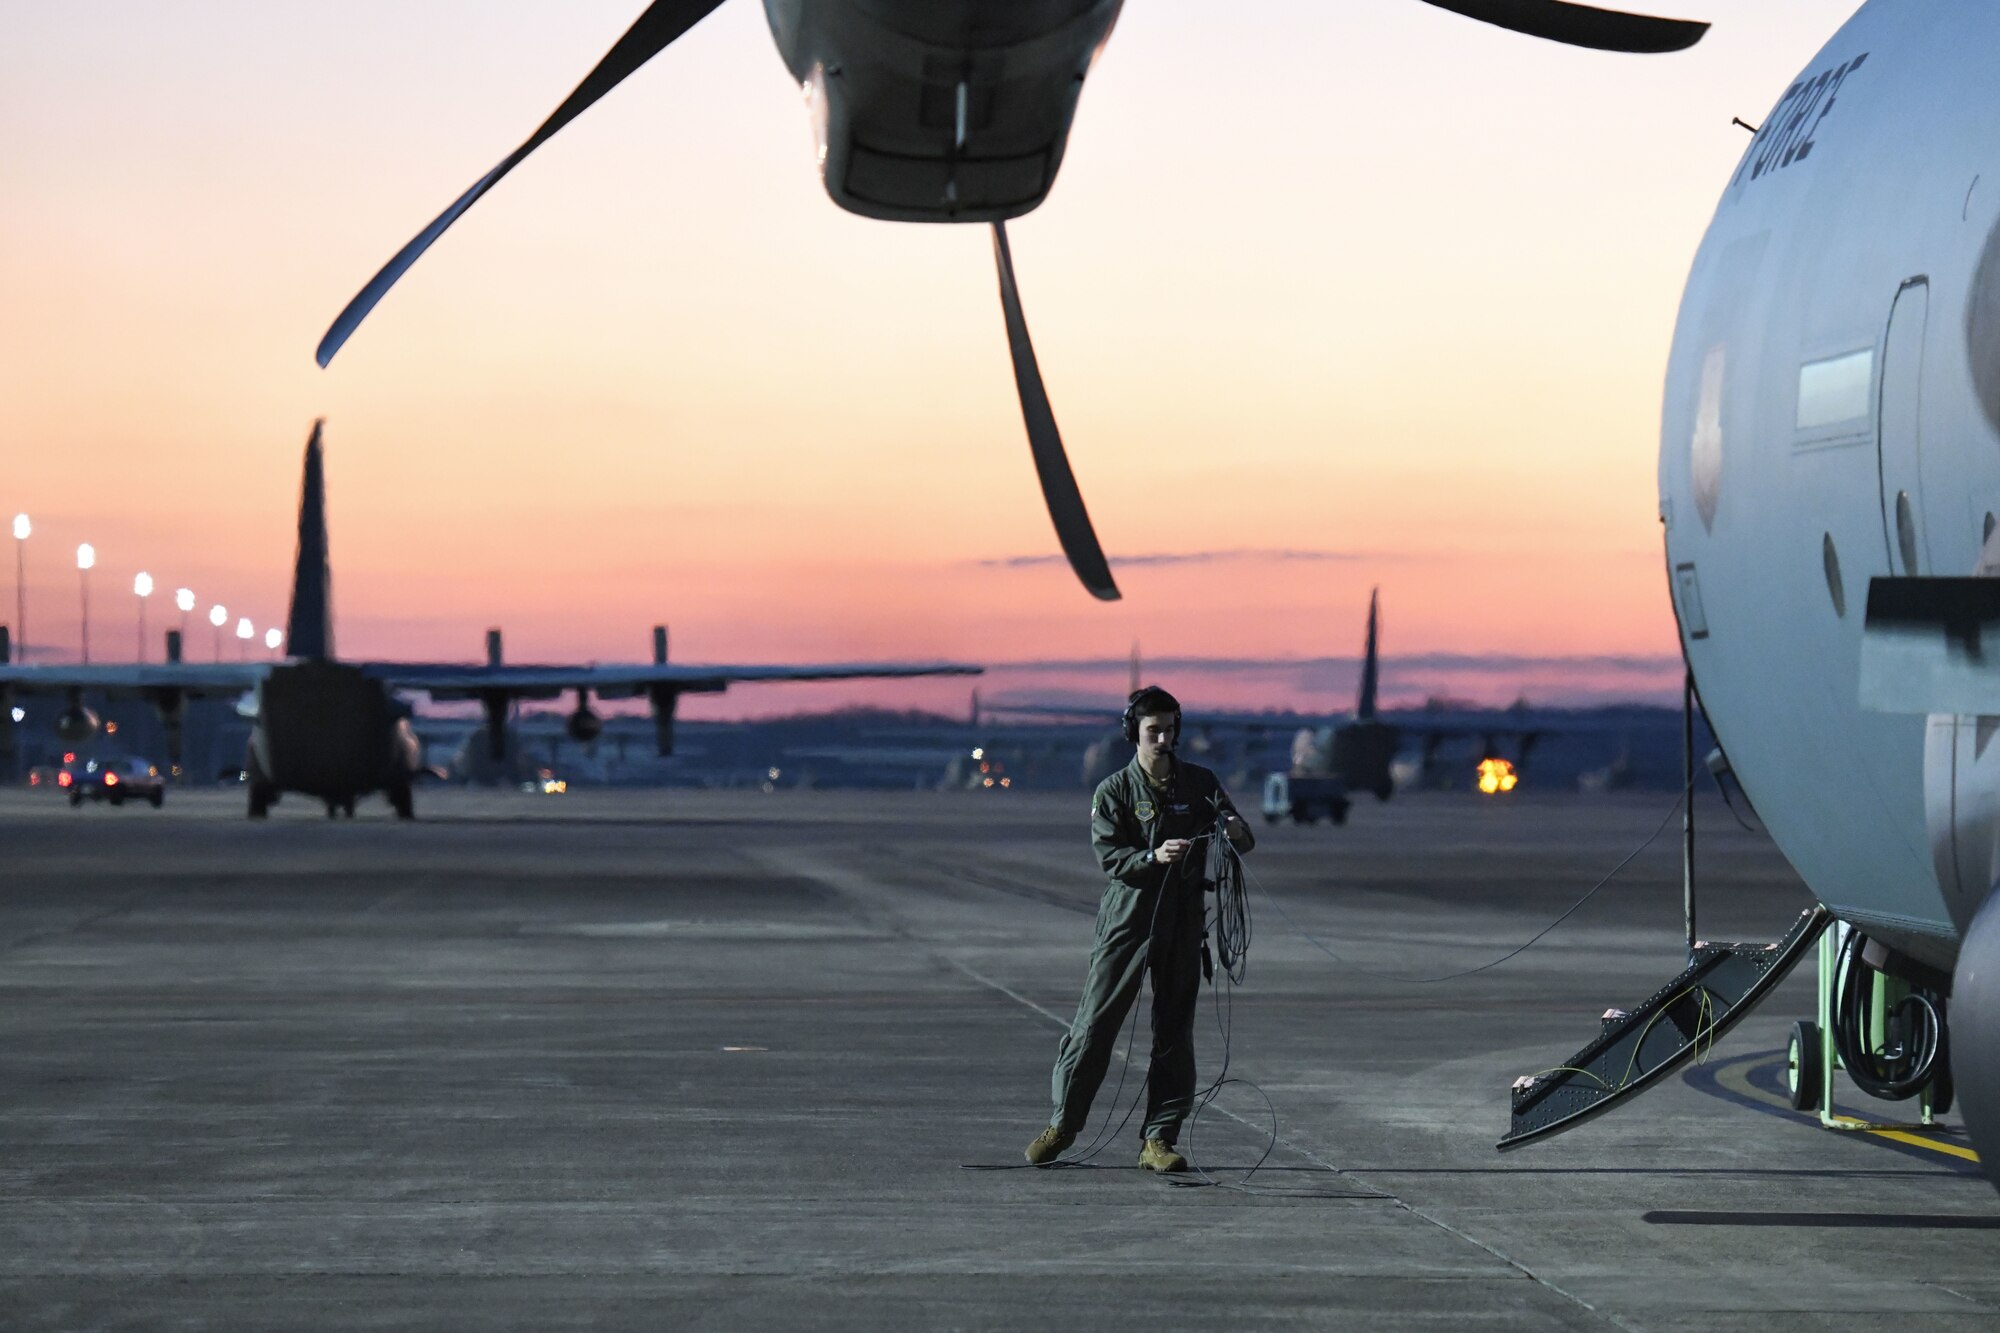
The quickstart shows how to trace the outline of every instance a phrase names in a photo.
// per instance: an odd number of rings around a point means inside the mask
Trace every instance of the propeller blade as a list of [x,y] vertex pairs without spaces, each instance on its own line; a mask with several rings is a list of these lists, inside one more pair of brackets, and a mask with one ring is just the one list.
[[1085,588],[1100,600],[1113,601],[1121,597],[1096,536],[1068,460],[1039,371],[1022,310],[1003,222],[992,223],[1002,304],[1019,397],[1033,457],[1047,507],[1066,557]]
[[1704,22],[1668,19],[1599,8],[1557,0],[1423,0],[1429,4],[1506,29],[1575,46],[1632,53],[1662,53],[1686,49],[1699,41],[1710,25]]
[[469,207],[533,151],[721,4],[721,0],[655,0],[533,135],[472,186],[392,258],[344,308],[319,343],[315,359],[323,369],[394,283]]

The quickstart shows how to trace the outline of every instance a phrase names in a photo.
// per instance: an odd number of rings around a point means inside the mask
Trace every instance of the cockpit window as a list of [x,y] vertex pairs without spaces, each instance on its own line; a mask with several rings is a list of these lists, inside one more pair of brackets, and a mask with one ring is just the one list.
[[1816,430],[1867,417],[1870,409],[1874,349],[1871,347],[1805,363],[1799,371],[1796,422],[1797,430]]

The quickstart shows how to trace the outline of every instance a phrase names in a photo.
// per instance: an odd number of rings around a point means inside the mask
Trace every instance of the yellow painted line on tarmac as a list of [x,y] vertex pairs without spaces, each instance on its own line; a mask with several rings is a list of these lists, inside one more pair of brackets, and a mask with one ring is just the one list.
[[1939,1152],[1977,1164],[1981,1159],[1974,1150],[1908,1131],[1886,1128],[1870,1128],[1866,1122],[1856,1118],[1834,1115],[1833,1119],[1842,1124],[1854,1127],[1877,1136]]
[[[1762,1056],[1745,1056],[1718,1065],[1714,1071],[1717,1083],[1740,1096],[1779,1109],[1803,1121],[1818,1123],[1818,1113],[1794,1111],[1786,1102],[1751,1084],[1750,1072],[1765,1063]],[[1919,1131],[1874,1126],[1869,1122],[1856,1117],[1837,1115],[1832,1119],[1849,1129],[1940,1153],[1975,1164],[1981,1163],[1977,1152],[1968,1147],[1944,1141]]]

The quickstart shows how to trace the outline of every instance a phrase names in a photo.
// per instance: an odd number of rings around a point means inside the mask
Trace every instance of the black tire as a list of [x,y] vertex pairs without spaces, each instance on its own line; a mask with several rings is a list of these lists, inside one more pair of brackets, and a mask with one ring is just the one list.
[[73,786],[69,791],[68,801],[69,805],[74,808],[81,806],[83,799],[82,792]]
[[122,807],[125,799],[122,792],[112,792],[107,798],[112,806],[117,807]]
[[147,798],[151,806],[156,809],[162,808],[164,799],[164,793],[163,789],[155,789]]
[[1372,793],[1380,802],[1386,802],[1391,799],[1394,789],[1392,782],[1385,782],[1372,788]]
[[1303,802],[1295,801],[1290,806],[1290,816],[1293,823],[1301,825],[1311,824],[1312,820],[1309,809]]
[[264,784],[253,780],[249,788],[247,813],[250,818],[261,819],[268,817],[269,808],[275,799],[275,794]]
[[1351,804],[1345,800],[1334,802],[1330,807],[1329,812],[1332,822],[1337,825],[1344,825],[1348,816]]
[[1796,1111],[1818,1112],[1824,1074],[1821,1030],[1815,1022],[1800,1019],[1794,1024],[1788,1045],[1786,1077],[1790,1103]]
[[398,820],[414,820],[413,794],[410,782],[406,779],[389,786],[387,795]]

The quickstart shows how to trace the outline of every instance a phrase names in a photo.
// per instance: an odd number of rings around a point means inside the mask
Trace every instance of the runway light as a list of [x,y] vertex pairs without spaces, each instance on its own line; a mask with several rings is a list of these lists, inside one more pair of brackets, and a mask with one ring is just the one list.
[[274,651],[279,647],[283,640],[283,632],[275,627],[266,631],[264,642],[267,648]]
[[16,515],[13,521],[13,536],[18,540],[26,540],[31,534],[32,528],[28,514],[22,513]]
[[974,760],[981,760],[985,757],[983,748],[976,747],[971,752],[970,757]]
[[118,774],[114,771],[106,771],[104,780],[107,787],[117,786],[119,781]]
[[142,572],[135,576],[134,583],[134,593],[141,598],[150,597],[154,590],[154,581],[150,573]]
[[246,617],[240,617],[234,632],[239,639],[248,640],[254,636],[254,629],[250,620]]
[[59,773],[57,779],[57,785],[62,788],[68,788],[73,784],[74,780],[73,775],[66,770]]
[[999,785],[1003,788],[1011,788],[1011,778],[1004,777],[1000,779]]
[[185,614],[193,610],[196,602],[195,596],[191,589],[181,588],[176,592],[175,601],[178,610]]
[[90,543],[81,543],[77,549],[77,566],[79,570],[87,571],[95,566],[96,558],[94,548]]
[[1478,767],[1478,787],[1481,792],[1488,795],[1510,792],[1518,785],[1518,779],[1512,763],[1504,759],[1488,758],[1482,760]]
[[219,629],[225,624],[228,618],[226,608],[220,604],[213,606],[209,615],[209,620],[212,626]]
[[118,729],[118,724],[114,721],[106,721],[104,730],[107,736],[116,736]]

